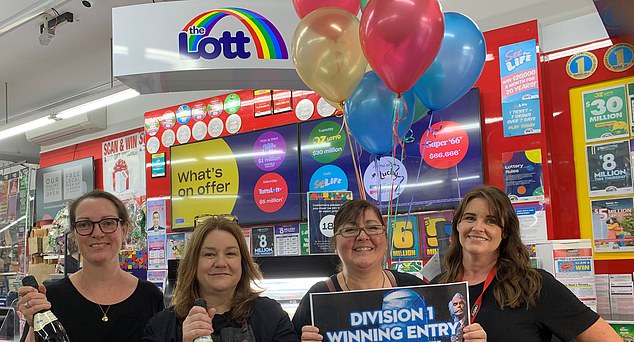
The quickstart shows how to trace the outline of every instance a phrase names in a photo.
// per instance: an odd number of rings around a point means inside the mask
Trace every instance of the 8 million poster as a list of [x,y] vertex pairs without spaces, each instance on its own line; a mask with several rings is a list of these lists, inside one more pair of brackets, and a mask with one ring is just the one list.
[[630,160],[630,147],[628,141],[619,141],[598,145],[591,145],[586,147],[587,151],[587,157],[589,181],[589,196],[603,196],[623,194],[632,192],[632,180]]

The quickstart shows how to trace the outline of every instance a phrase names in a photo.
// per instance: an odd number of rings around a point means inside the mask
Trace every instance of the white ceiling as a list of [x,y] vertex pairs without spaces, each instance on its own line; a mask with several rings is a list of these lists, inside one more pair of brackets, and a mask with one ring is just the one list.
[[[60,0],[60,5],[54,8],[60,13],[69,12],[74,14],[74,22],[64,24],[57,28],[56,34],[48,46],[41,46],[38,39],[41,20],[33,20],[5,34],[0,36],[0,82],[6,84],[6,97],[0,94],[0,111],[0,125],[34,117],[39,109],[95,88],[107,86],[111,81],[111,11],[113,7],[152,2],[147,0],[94,0],[91,8],[85,8],[80,0]],[[535,19],[543,26],[577,17],[597,13],[592,0],[441,0],[444,11],[458,11],[474,19],[483,31]],[[39,147],[27,142],[22,136],[0,142],[0,159],[17,161],[21,160],[38,161]],[[144,111],[175,104],[197,94],[187,96],[164,104],[151,95],[144,95],[141,100],[136,100],[137,106],[123,118],[109,117],[109,125],[115,127],[123,120],[129,123],[131,114],[137,127],[141,126]],[[42,0],[1,0],[0,22],[40,2]],[[145,107],[137,104],[145,102]],[[126,124],[127,129],[134,127]]]

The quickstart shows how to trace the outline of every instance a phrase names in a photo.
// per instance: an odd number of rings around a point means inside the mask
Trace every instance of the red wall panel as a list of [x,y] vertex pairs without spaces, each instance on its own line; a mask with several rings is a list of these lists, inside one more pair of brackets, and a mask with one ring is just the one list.
[[[88,157],[94,157],[95,179],[95,189],[103,189],[103,172],[102,161],[102,152],[101,148],[104,141],[135,133],[142,132],[142,128],[138,128],[109,136],[80,143],[72,145],[52,151],[44,152],[40,154],[40,167],[42,168]],[[131,172],[143,172],[143,170],[134,170]]]

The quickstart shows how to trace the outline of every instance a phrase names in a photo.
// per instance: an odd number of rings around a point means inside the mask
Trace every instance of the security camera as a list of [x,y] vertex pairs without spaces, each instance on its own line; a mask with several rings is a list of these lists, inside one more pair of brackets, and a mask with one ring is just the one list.
[[86,0],[82,0],[82,3],[84,7],[88,8],[92,7],[92,1]]

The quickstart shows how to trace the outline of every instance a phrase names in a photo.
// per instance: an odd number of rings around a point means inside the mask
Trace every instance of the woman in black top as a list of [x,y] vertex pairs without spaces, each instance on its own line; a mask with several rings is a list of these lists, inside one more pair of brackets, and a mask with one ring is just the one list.
[[[144,326],[148,319],[164,308],[162,292],[155,286],[120,269],[119,262],[119,252],[129,227],[129,218],[125,205],[115,196],[107,192],[96,190],[83,195],[73,202],[69,208],[71,225],[74,231],[74,238],[81,254],[83,262],[83,268],[69,277],[53,283],[47,286],[41,285],[39,291],[31,287],[23,287],[19,289],[20,299],[17,306],[25,317],[29,326],[33,326],[33,315],[42,310],[50,309],[63,325],[71,341],[140,341]],[[27,328],[22,338],[26,341],[34,341],[33,331]]]
[[[195,229],[183,258],[179,264],[177,281],[172,299],[172,306],[152,318],[146,327],[143,341],[164,342],[191,342],[198,337],[211,335],[214,341],[229,342],[293,342],[298,340],[287,314],[276,301],[266,297],[260,297],[258,292],[251,288],[251,283],[262,277],[257,265],[251,257],[241,229],[236,222],[222,217],[210,217]],[[204,298],[208,307],[192,306],[197,298]]]
[[[310,293],[321,292],[389,288],[401,286],[424,285],[422,280],[412,275],[383,269],[383,262],[387,249],[387,239],[385,225],[381,214],[377,207],[365,200],[354,200],[345,203],[335,215],[334,224],[335,229],[334,240],[336,252],[341,260],[341,272],[331,276],[328,280],[316,283],[301,300],[293,319],[294,326],[302,341],[322,341],[323,337],[317,327],[311,325],[310,302]],[[479,325],[475,324],[464,328],[465,341],[486,341],[486,334]]]
[[451,243],[444,260],[447,271],[432,281],[441,283],[465,280],[469,283],[472,322],[480,323],[487,332],[489,341],[551,341],[553,334],[564,340],[608,342],[621,340],[613,329],[595,313],[576,298],[566,287],[544,270],[531,269],[528,250],[521,240],[518,219],[508,197],[500,190],[491,186],[481,186],[467,193],[458,207],[452,223]]

